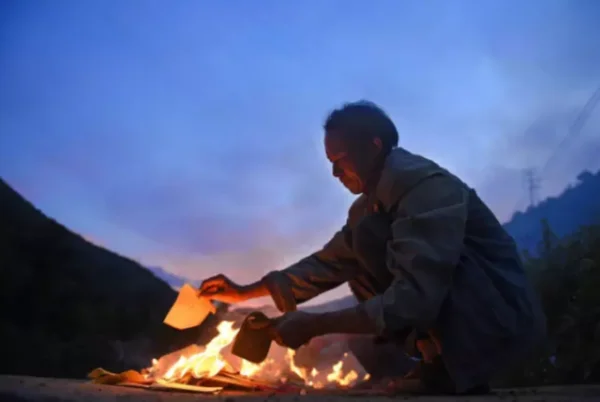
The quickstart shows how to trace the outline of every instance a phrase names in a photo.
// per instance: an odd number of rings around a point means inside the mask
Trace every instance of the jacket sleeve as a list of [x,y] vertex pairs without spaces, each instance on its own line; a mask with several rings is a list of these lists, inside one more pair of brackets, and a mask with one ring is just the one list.
[[378,334],[388,337],[403,333],[409,328],[425,331],[432,328],[443,302],[450,290],[456,265],[458,264],[463,246],[467,216],[468,188],[453,177],[445,176],[433,176],[425,180],[412,189],[393,210],[392,237],[388,244],[388,269],[394,274],[394,281],[384,293],[366,301],[363,306],[369,317],[374,323]]
[[346,237],[350,235],[348,225],[344,225],[321,250],[305,258],[283,270],[271,272],[261,279],[269,290],[278,309],[283,312],[294,311],[299,304],[309,300],[350,280],[357,273],[357,264]]

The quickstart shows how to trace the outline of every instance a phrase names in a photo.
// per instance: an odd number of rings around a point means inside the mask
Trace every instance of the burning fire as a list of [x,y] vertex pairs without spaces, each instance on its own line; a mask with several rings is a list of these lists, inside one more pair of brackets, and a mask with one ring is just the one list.
[[[233,363],[225,357],[226,353],[225,349],[232,343],[239,330],[234,328],[234,322],[224,321],[217,326],[218,334],[200,352],[192,353],[187,356],[182,356],[166,370],[159,371],[159,360],[154,359],[151,367],[147,370],[146,379],[158,381],[179,382],[190,375],[196,379],[209,378],[216,376],[219,372],[224,371],[234,372]],[[259,378],[267,376],[284,382],[290,372],[299,377],[307,386],[314,388],[339,387],[349,387],[355,384],[359,378],[359,374],[353,369],[344,371],[344,364],[349,357],[347,353],[329,370],[318,370],[314,368],[310,371],[306,368],[297,366],[295,360],[295,350],[288,349],[285,358],[285,365],[279,364],[274,358],[269,358],[259,365],[240,359],[241,363],[239,369],[240,375],[250,378]],[[366,374],[361,380],[368,380],[370,374]]]
[[189,372],[196,378],[213,377],[226,367],[227,363],[221,355],[221,350],[230,344],[234,339],[238,331],[233,329],[233,323],[229,322],[221,322],[218,327],[219,335],[214,338],[206,345],[206,349],[202,352],[188,357],[183,356],[168,370],[163,379],[170,381],[182,378]]

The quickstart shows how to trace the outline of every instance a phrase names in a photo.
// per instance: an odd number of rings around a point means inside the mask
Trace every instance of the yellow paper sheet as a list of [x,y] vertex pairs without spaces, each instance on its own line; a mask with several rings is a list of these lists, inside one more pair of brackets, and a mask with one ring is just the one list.
[[189,284],[185,284],[180,290],[178,297],[165,318],[163,323],[180,330],[194,327],[200,325],[210,313],[215,313],[216,309],[209,299],[198,296],[198,290]]
[[204,393],[215,393],[221,391],[224,387],[208,387],[192,385],[182,384],[164,381],[159,379],[155,383],[150,386],[151,389],[168,389],[173,390],[193,392]]

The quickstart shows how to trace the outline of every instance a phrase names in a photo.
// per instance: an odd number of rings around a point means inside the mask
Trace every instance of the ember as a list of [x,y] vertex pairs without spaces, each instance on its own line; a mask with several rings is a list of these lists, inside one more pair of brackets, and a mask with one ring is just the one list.
[[168,388],[182,390],[213,393],[225,389],[250,390],[277,392],[305,392],[312,389],[347,389],[362,381],[368,380],[369,376],[351,353],[346,353],[341,360],[325,369],[308,368],[297,365],[295,350],[284,350],[278,346],[274,347],[270,356],[279,354],[282,358],[270,357],[260,364],[256,364],[234,357],[228,350],[239,330],[233,322],[223,321],[218,326],[218,335],[203,347],[195,345],[152,361],[152,366],[142,371],[139,377],[126,376],[109,379],[108,375],[113,373],[94,370],[95,376],[90,375],[96,382],[109,383],[141,384],[149,388]]

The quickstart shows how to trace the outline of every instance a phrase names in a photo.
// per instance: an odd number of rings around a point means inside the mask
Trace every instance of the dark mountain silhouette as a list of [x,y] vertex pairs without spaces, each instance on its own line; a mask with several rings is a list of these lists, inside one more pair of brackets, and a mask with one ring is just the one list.
[[174,274],[167,271],[161,267],[155,266],[150,267],[145,267],[150,271],[158,278],[164,281],[168,284],[175,289],[178,289],[186,283],[193,285],[198,286],[200,285],[201,281],[195,280],[191,280],[187,278]]
[[0,373],[64,377],[84,377],[89,370],[99,366],[114,370],[149,366],[151,358],[196,341],[202,335],[213,337],[213,327],[218,318],[212,316],[203,327],[178,332],[161,323],[177,293],[166,283],[136,262],[94,245],[46,216],[0,179],[0,312],[2,319],[0,330]]
[[515,239],[520,248],[533,254],[537,253],[537,247],[542,238],[542,221],[545,220],[556,236],[561,237],[574,233],[579,227],[600,222],[600,171],[593,173],[585,171],[577,176],[578,183],[574,186],[570,186],[557,197],[551,197],[530,208],[523,212],[516,212],[509,222],[505,223],[504,227]]

